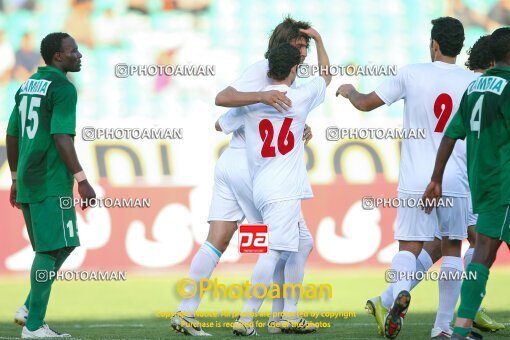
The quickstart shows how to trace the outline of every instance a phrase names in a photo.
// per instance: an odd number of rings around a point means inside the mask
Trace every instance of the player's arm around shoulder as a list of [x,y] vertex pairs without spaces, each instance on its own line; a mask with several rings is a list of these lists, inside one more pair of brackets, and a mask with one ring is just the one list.
[[288,110],[292,104],[285,92],[275,90],[265,91],[260,90],[268,85],[267,74],[267,60],[262,60],[251,65],[235,82],[218,93],[215,99],[215,105],[225,107],[238,107],[260,103],[272,106],[281,113]]

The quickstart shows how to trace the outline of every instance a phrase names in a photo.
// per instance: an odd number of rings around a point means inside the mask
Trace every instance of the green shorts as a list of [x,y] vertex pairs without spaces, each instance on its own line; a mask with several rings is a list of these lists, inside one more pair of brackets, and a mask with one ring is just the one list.
[[505,205],[507,206],[502,206],[492,211],[479,213],[479,214],[476,226],[476,231],[481,234],[492,238],[501,240],[507,243],[510,243],[510,205]]
[[26,224],[29,237],[34,251],[39,252],[44,252],[51,251],[67,247],[75,247],[80,245],[76,221],[76,213],[73,205],[63,205],[64,209],[61,208],[61,197],[48,197],[42,201],[34,203],[22,203],[21,208]]

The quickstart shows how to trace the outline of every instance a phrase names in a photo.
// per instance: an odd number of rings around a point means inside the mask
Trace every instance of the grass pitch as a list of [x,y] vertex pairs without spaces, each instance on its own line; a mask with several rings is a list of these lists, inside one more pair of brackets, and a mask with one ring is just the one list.
[[[176,338],[184,336],[171,331],[168,318],[163,317],[176,309],[179,301],[176,291],[176,282],[187,273],[181,272],[176,274],[156,276],[146,276],[129,272],[125,282],[55,282],[46,318],[51,327],[82,339],[135,339]],[[304,283],[322,284],[329,283],[333,288],[332,299],[312,300],[301,300],[300,312],[340,312],[349,317],[308,317],[309,320],[321,321],[323,327],[315,334],[298,336],[310,339],[328,338],[367,339],[381,338],[377,335],[375,320],[364,312],[365,300],[380,293],[386,287],[383,268],[368,270],[317,271],[311,269],[307,270]],[[422,282],[412,293],[411,307],[399,339],[430,339],[430,331],[434,322],[438,297],[437,282]],[[15,311],[23,303],[29,288],[28,276],[5,276],[0,278],[0,339],[19,338],[22,329],[12,322]],[[483,305],[495,319],[506,324],[508,329],[493,334],[483,333],[488,338],[510,338],[510,298],[507,292],[510,275],[509,268],[495,268],[491,273],[486,296]],[[242,308],[243,300],[214,299],[207,295],[198,311],[210,313],[235,313]],[[234,319],[230,317],[203,318],[198,319],[214,327],[204,329],[219,338],[234,338],[229,325]],[[214,275],[222,284],[243,283],[249,276],[249,271],[237,272],[216,271]],[[264,327],[257,327],[259,336],[275,338],[294,338],[298,335],[269,335]],[[261,311],[268,312],[272,303],[266,300]],[[266,318],[256,318],[260,325],[265,324]]]

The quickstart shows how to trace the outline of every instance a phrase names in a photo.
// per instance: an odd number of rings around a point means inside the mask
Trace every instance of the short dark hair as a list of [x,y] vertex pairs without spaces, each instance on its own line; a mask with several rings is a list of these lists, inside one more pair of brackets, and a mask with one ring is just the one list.
[[309,22],[301,21],[297,21],[288,14],[280,24],[276,26],[271,35],[269,41],[267,50],[265,54],[265,58],[267,59],[271,50],[279,45],[290,42],[295,39],[304,38],[308,47],[308,45],[310,40],[309,36],[301,32],[300,33],[300,29],[309,29],[311,26]]
[[41,45],[40,49],[41,55],[47,66],[52,63],[53,57],[56,52],[61,52],[62,46],[62,41],[66,38],[71,36],[68,33],[57,32],[51,33],[44,37],[42,41],[41,40]]
[[431,21],[433,26],[431,32],[431,39],[436,41],[439,45],[439,49],[443,55],[451,57],[456,57],[460,52],[463,46],[463,43],[465,38],[463,25],[459,20],[451,17],[441,17]]
[[494,31],[491,36],[489,43],[489,47],[492,54],[496,62],[504,61],[508,58],[508,54],[510,51],[510,27],[503,27]]
[[490,35],[484,35],[479,38],[474,44],[467,52],[469,56],[467,62],[466,60],[465,66],[474,71],[480,69],[485,70],[491,67],[491,65],[494,60],[494,58],[490,50],[489,43],[490,39]]
[[299,64],[300,60],[300,53],[298,49],[288,43],[284,43],[270,50],[268,58],[269,70],[267,74],[269,78],[276,80],[283,80],[287,78],[291,70],[294,66]]

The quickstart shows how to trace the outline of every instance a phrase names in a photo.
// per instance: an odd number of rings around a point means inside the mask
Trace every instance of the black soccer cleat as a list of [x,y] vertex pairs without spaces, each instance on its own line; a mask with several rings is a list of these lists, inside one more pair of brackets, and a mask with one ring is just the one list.
[[410,292],[404,290],[399,293],[392,306],[390,310],[386,316],[384,322],[384,334],[386,338],[393,339],[397,337],[401,329],[403,324],[403,320],[407,312],[410,303],[411,297]]

